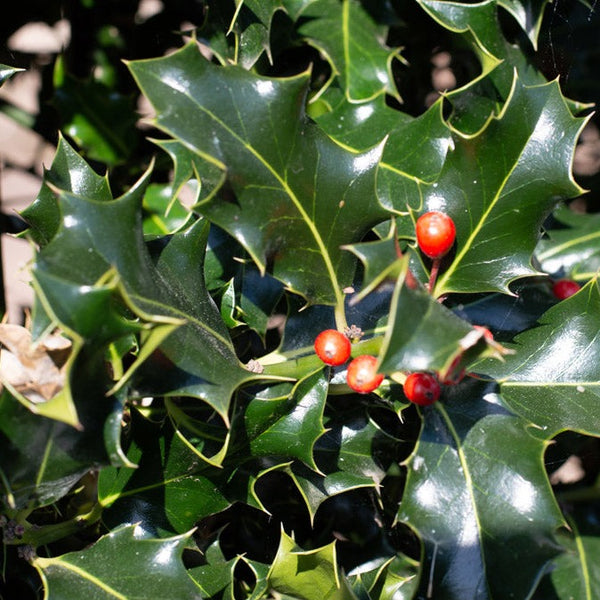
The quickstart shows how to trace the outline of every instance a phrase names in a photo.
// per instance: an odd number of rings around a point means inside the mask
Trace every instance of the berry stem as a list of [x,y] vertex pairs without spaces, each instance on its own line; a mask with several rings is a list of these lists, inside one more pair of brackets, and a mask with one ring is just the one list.
[[427,288],[430,293],[433,291],[436,282],[440,267],[441,259],[437,258],[438,259],[433,259],[430,275],[429,281],[427,285]]
[[[407,267],[405,279],[406,284],[409,288],[415,290],[418,286],[417,281],[409,267]],[[395,250],[398,259],[402,259],[403,255],[399,242],[397,235],[394,235]]]

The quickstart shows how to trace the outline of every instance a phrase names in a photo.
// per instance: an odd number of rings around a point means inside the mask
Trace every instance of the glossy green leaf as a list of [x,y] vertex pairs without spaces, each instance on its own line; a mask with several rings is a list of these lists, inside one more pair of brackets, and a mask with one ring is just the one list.
[[[405,280],[406,274],[406,260],[404,268],[397,281],[390,308],[389,321],[379,355],[379,368],[381,372],[390,374],[399,371],[432,371],[440,373],[442,380],[448,374],[454,361],[478,341],[476,337],[470,338],[469,333],[473,331],[471,325],[457,316],[433,298],[429,293],[422,289],[411,289]],[[406,315],[411,315],[409,320]]]
[[496,599],[527,598],[531,594],[552,558],[560,552],[553,533],[564,523],[541,463],[546,444],[529,434],[527,422],[509,412],[494,386],[466,379],[460,385],[446,387],[442,401],[423,410],[423,424],[417,445],[407,464],[408,470],[405,493],[400,505],[399,518],[418,532],[424,546],[419,594],[439,599],[492,598]]
[[280,546],[269,573],[269,582],[272,589],[276,592],[305,600],[326,600],[332,598],[343,600],[354,600],[354,596],[350,590],[346,580],[338,571],[335,555],[335,543],[313,550],[304,551],[295,544],[294,540],[282,531]]
[[540,434],[548,439],[565,430],[573,430],[600,436],[600,404],[598,400],[600,377],[598,355],[597,325],[600,312],[600,292],[597,281],[593,280],[573,296],[556,304],[542,316],[538,325],[516,337],[514,346],[515,354],[507,357],[505,362],[494,364],[487,362],[478,367],[479,371],[496,378],[501,383],[503,396],[510,408],[541,429]]
[[264,596],[268,591],[268,578],[269,566],[263,563],[259,563],[256,561],[249,560],[245,557],[241,557],[251,570],[255,577],[256,582],[251,594],[248,595],[248,600],[258,600]]
[[61,59],[56,64],[54,79],[54,93],[53,104],[61,115],[64,125],[64,130],[85,152],[90,159],[100,161],[112,166],[122,164],[132,154],[138,139],[135,126],[137,118],[131,98],[119,94],[96,81],[78,81],[66,71]]
[[99,501],[105,509],[103,518],[110,526],[125,522],[137,522],[140,529],[150,535],[161,536],[188,531],[202,518],[226,509],[230,504],[219,490],[221,471],[205,463],[183,437],[167,422],[161,425],[144,418],[136,411],[132,411],[131,431],[127,440],[127,457],[135,467],[105,468],[100,473],[98,485]]
[[240,272],[242,258],[246,256],[244,250],[234,239],[221,229],[211,223],[208,236],[204,265],[204,273],[206,286],[209,291],[214,292],[222,288]]
[[[57,414],[53,405],[35,408],[36,412],[58,419],[80,428],[77,405],[90,401],[85,397],[78,397],[77,392],[84,390],[86,395],[103,396],[102,390],[109,391],[102,352],[108,349],[109,344],[139,333],[145,333],[140,355],[144,356],[153,351],[181,322],[174,319],[155,319],[133,309],[139,321],[126,318],[124,309],[118,307],[118,303],[127,304],[127,295],[123,294],[118,278],[113,277],[105,284],[94,287],[77,285],[54,276],[41,269],[35,272],[34,285],[52,320],[61,324],[62,328],[73,338],[73,349],[66,366],[66,382],[57,399],[49,401],[63,407],[63,414]],[[127,377],[122,376],[119,386],[123,385],[139,365],[136,361],[129,368]]]
[[556,598],[560,600],[567,600],[571,598],[580,598],[584,600],[591,600],[600,594],[600,542],[597,516],[592,504],[582,504],[567,519],[570,531],[562,531],[559,538],[565,548],[565,552],[555,559],[553,567],[540,586],[538,593],[534,596],[534,600],[541,600],[545,598]]
[[[522,82],[530,86],[543,85],[547,81],[542,72],[533,66],[532,62],[518,46],[509,42],[504,36],[497,14],[499,5],[507,8],[532,38],[539,33],[539,14],[531,15],[536,10],[528,6],[529,10],[523,8],[523,2],[508,0],[503,3],[498,0],[487,0],[483,2],[468,3],[434,0],[418,0],[422,7],[437,21],[443,26],[454,32],[462,34],[479,58],[482,70],[481,76],[461,87],[444,95],[453,104],[453,114],[451,118],[453,126],[465,133],[473,135],[481,129],[492,115],[501,113],[503,104],[510,97],[515,70]],[[587,106],[582,103],[564,99],[574,114]],[[537,5],[539,0],[533,0]]]
[[313,457],[313,447],[316,441],[325,431],[322,422],[328,384],[325,370],[321,369],[299,381],[290,396],[278,401],[254,399],[250,402],[245,411],[245,429],[252,456],[273,456],[297,458],[313,469],[317,469]]
[[230,329],[243,324],[243,321],[238,320],[236,317],[236,294],[233,280],[230,280],[225,286],[222,291],[220,299],[220,310],[221,316],[224,322]]
[[[380,95],[371,100],[358,103],[349,102],[342,90],[332,85],[323,95],[319,96],[319,104],[326,107],[325,111],[314,118],[327,134],[340,143],[357,151],[364,151],[379,143],[394,130],[406,126],[415,120],[408,115],[387,105],[384,95]],[[407,147],[403,147],[405,154],[410,152]],[[420,143],[425,143],[427,138],[423,138]],[[394,153],[390,152],[389,159]]]
[[[430,183],[436,180],[449,154],[455,148],[451,132],[443,118],[442,109],[442,102],[438,101],[419,117],[411,121],[398,124],[390,133],[384,151],[381,171],[378,175],[378,193],[385,201],[386,206],[397,207],[395,200],[388,198],[385,192],[394,190],[396,194],[404,192],[403,188],[409,188],[407,180],[411,179],[417,182]],[[419,207],[420,195],[410,201],[406,192],[407,206]]]
[[359,598],[365,595],[372,600],[409,600],[414,597],[418,580],[418,563],[405,556],[399,554],[391,558],[377,560],[351,571],[348,575],[353,590]]
[[[291,478],[303,498],[312,522],[320,506],[331,497],[361,488],[378,488],[385,476],[387,467],[393,458],[398,441],[380,428],[365,412],[363,407],[350,405],[344,410],[340,410],[329,416],[325,423],[327,431],[317,442],[314,453],[316,463],[319,468],[320,474],[299,464],[283,465],[283,469]],[[357,400],[348,398],[346,404]]]
[[143,231],[146,236],[153,236],[166,235],[172,233],[184,227],[190,218],[190,213],[179,201],[171,202],[174,193],[171,185],[163,185],[151,184],[148,187],[144,196],[143,204],[143,208],[145,215],[143,226]]
[[298,28],[298,32],[317,48],[331,64],[332,77],[339,77],[341,86],[350,102],[364,102],[384,93],[398,96],[391,69],[391,61],[398,56],[398,50],[389,49],[383,42],[386,35],[386,27],[377,24],[357,0],[315,0],[303,9],[302,16],[306,21]]
[[246,324],[264,339],[269,325],[269,320],[283,294],[283,288],[280,282],[266,274],[262,275],[253,265],[244,265],[241,278],[241,296],[239,306],[242,316]]
[[[203,398],[227,420],[227,409],[231,394],[240,383],[253,377],[236,358],[227,330],[206,290],[203,278],[202,265],[209,225],[201,221],[170,238],[167,244],[158,249],[158,256],[151,255],[143,240],[141,206],[146,180],[142,180],[127,193],[116,200],[99,202],[66,191],[61,193],[60,202],[63,224],[54,238],[38,256],[36,266],[37,279],[47,273],[54,281],[63,280],[68,287],[72,281],[84,286],[92,286],[104,276],[109,267],[116,269],[135,311],[140,314],[153,315],[149,320],[186,322],[161,344],[161,350],[170,362],[170,368],[158,373],[152,360],[136,373],[136,381],[145,380],[138,392],[145,395],[175,393]],[[123,244],[114,244],[115,239],[123,240]],[[64,260],[71,256],[74,263]]]
[[33,563],[43,580],[46,597],[58,600],[76,597],[87,597],[101,599],[125,599],[158,597],[166,599],[197,599],[201,592],[188,575],[182,563],[181,556],[189,536],[185,535],[164,539],[137,538],[135,525],[120,528],[100,538],[95,544],[82,551],[68,553],[56,558],[36,558]]
[[406,214],[409,207],[419,209],[423,201],[420,185],[435,182],[454,146],[452,131],[443,118],[441,101],[436,102],[417,119],[389,108],[382,97],[367,103],[353,104],[343,101],[332,110],[315,119],[333,139],[355,151],[364,151],[371,145],[386,140],[377,175],[377,194],[383,205],[390,210]]
[[271,36],[272,21],[277,11],[283,10],[282,0],[209,0],[206,4],[208,13],[210,17],[204,21],[199,29],[201,39],[209,44],[211,50],[222,64],[236,64],[249,70],[265,55],[268,61],[272,63]]
[[[198,210],[241,242],[263,272],[268,266],[274,276],[312,302],[340,304],[342,289],[351,283],[355,264],[352,256],[340,249],[341,244],[359,241],[368,230],[387,215],[374,198],[374,175],[381,148],[357,155],[340,148],[306,119],[303,105],[307,80],[305,75],[289,79],[272,79],[256,76],[238,68],[219,68],[206,61],[191,44],[166,58],[129,63],[132,73],[157,111],[157,125],[185,143],[214,164],[226,168],[235,199],[209,198],[198,205]],[[279,127],[282,122],[294,124],[288,128]]]
[[[185,185],[193,186],[195,203],[212,196],[221,186],[226,178],[222,166],[206,160],[176,140],[154,139],[154,143],[169,155],[174,165],[172,184],[173,197],[170,202],[173,202],[176,196]],[[198,172],[202,172],[202,181],[197,180]]]
[[215,542],[205,551],[206,564],[193,568],[188,571],[190,577],[194,580],[201,590],[203,597],[215,597],[218,593],[223,594],[222,598],[234,598],[233,590],[234,574],[235,567],[242,557],[238,556],[226,561],[217,542]]
[[2,511],[49,505],[66,494],[82,475],[94,466],[106,464],[110,461],[102,436],[96,433],[103,428],[106,420],[113,410],[121,415],[121,407],[96,397],[91,404],[81,407],[77,413],[84,429],[79,430],[62,422],[33,414],[4,390],[0,396],[0,452],[3,458],[0,468],[0,483]]
[[538,37],[545,9],[550,0],[498,0],[498,5],[503,7],[513,16],[530,40],[534,48],[537,48]]
[[235,62],[246,69],[250,69],[257,61],[264,52],[272,63],[270,40],[272,20],[276,12],[284,9],[281,0],[235,0],[235,13],[230,25],[228,33],[236,36],[236,57]]
[[547,236],[541,240],[536,251],[536,257],[544,271],[558,277],[563,276],[584,280],[593,277],[600,267],[600,217],[596,214],[578,214],[566,207],[561,207],[553,212],[553,216],[556,220],[558,227],[547,230]]
[[63,137],[59,136],[56,152],[50,168],[45,170],[41,189],[33,203],[19,213],[29,226],[26,233],[41,247],[45,246],[57,233],[61,222],[60,208],[53,189],[60,189],[98,201],[107,201],[112,199],[107,177],[98,175]]
[[387,283],[394,284],[399,274],[402,270],[402,262],[398,255],[400,250],[397,238],[396,226],[391,226],[387,235],[383,239],[345,246],[346,249],[356,255],[363,265],[364,271],[360,290],[357,296],[353,297],[353,302],[357,302],[373,290]]
[[[443,210],[453,218],[457,231],[456,251],[451,263],[438,278],[435,288],[435,297],[451,292],[509,291],[508,286],[513,280],[537,273],[531,264],[531,257],[538,239],[544,218],[560,198],[573,197],[582,191],[572,178],[570,163],[576,140],[585,121],[572,117],[555,82],[537,87],[525,87],[515,78],[512,92],[501,115],[491,120],[480,134],[474,137],[456,136],[454,150],[448,157],[437,181],[423,189],[423,210]],[[536,174],[535,178],[530,177],[533,168]]]

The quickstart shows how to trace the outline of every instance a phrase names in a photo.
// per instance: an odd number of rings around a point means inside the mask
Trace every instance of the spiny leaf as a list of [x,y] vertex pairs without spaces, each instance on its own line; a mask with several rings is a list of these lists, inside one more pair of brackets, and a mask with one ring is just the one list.
[[[530,20],[522,14],[521,3],[517,0],[508,0],[503,3],[498,0],[489,0],[471,4],[437,0],[418,0],[422,7],[439,23],[450,30],[464,35],[481,62],[482,74],[461,88],[449,92],[444,95],[453,104],[452,125],[464,133],[473,135],[478,132],[492,114],[498,114],[511,92],[513,78],[515,71],[523,83],[530,86],[543,85],[547,81],[543,74],[537,69],[518,46],[507,41],[502,31],[498,17],[498,6],[504,6],[515,16],[521,25],[527,27]],[[574,114],[589,106],[579,102],[565,99],[566,103]],[[535,2],[544,0],[529,0]]]
[[297,546],[292,538],[282,531],[281,536],[280,546],[269,573],[269,583],[274,591],[305,600],[327,600],[331,598],[338,600],[354,600],[354,597],[345,578],[338,571],[335,553],[335,543],[313,550],[305,551]]
[[307,119],[304,110],[307,75],[287,79],[271,79],[254,75],[236,67],[219,68],[206,61],[192,44],[167,57],[129,63],[132,74],[157,111],[157,125],[190,147],[202,157],[226,170],[235,197],[211,197],[199,203],[198,210],[237,239],[246,249],[263,272],[268,268],[288,287],[304,296],[311,302],[342,305],[342,288],[351,283],[355,265],[353,257],[340,249],[341,244],[359,241],[372,226],[385,219],[386,213],[378,203],[374,193],[374,174],[381,152],[380,146],[362,154],[353,154],[339,147]]
[[542,600],[546,598],[555,597],[566,600],[570,598],[580,598],[584,600],[592,600],[600,594],[600,532],[598,526],[597,516],[592,503],[580,505],[572,514],[567,516],[570,531],[562,531],[559,538],[566,550],[562,555],[556,558],[552,569],[542,582],[538,591],[534,596],[534,600]]
[[33,563],[42,578],[47,598],[57,599],[78,597],[83,598],[131,600],[138,598],[160,597],[169,600],[197,599],[201,592],[186,572],[180,557],[190,535],[183,535],[165,539],[137,538],[134,525],[122,527],[102,537],[92,546],[82,551],[67,553],[55,558],[36,558]]
[[568,208],[563,206],[554,211],[552,216],[561,227],[553,228],[546,231],[547,237],[541,240],[536,250],[536,256],[543,270],[555,276],[565,276],[581,280],[593,278],[600,267],[600,215],[591,213],[579,214]]
[[421,184],[434,182],[439,175],[448,156],[454,146],[452,131],[443,118],[441,99],[416,119],[387,106],[383,97],[379,97],[367,103],[353,104],[343,100],[330,111],[315,119],[333,139],[356,152],[364,151],[372,145],[386,140],[377,175],[377,194],[383,205],[390,210],[405,213],[411,207],[418,209],[422,201]]
[[545,9],[550,0],[498,0],[498,5],[504,7],[513,16],[530,40],[534,48],[537,48],[538,38]]
[[272,58],[270,42],[272,20],[276,12],[284,9],[281,0],[235,0],[236,9],[227,33],[233,33],[237,39],[235,46],[237,50],[236,63],[249,70],[257,61],[263,52],[267,54],[269,61],[272,62]]
[[516,279],[537,273],[531,265],[531,256],[539,237],[543,219],[559,199],[577,196],[582,190],[573,180],[570,165],[575,143],[585,120],[574,118],[567,108],[556,82],[536,87],[526,87],[515,77],[512,92],[500,116],[491,120],[480,134],[470,137],[460,135],[456,137],[455,149],[448,157],[437,181],[423,189],[423,210],[443,210],[453,218],[457,231],[457,249],[450,266],[440,275],[433,294],[439,296],[449,292],[509,291],[509,284]]
[[356,595],[361,598],[364,593],[373,600],[409,600],[413,598],[417,588],[418,580],[417,574],[418,570],[418,563],[403,555],[399,554],[391,558],[380,559],[372,562],[367,565],[362,565],[348,574],[348,578]]
[[297,31],[322,52],[332,66],[332,78],[339,77],[341,86],[350,102],[356,103],[368,101],[381,94],[386,93],[398,97],[390,64],[394,58],[399,56],[398,50],[389,49],[384,44],[387,28],[376,23],[357,0],[316,0],[308,5],[302,12],[302,17],[307,20]]
[[25,70],[23,69],[6,65],[0,63],[0,86],[4,84],[8,79],[18,72]]
[[599,398],[600,364],[598,358],[600,351],[597,333],[600,316],[600,292],[597,280],[592,280],[575,295],[558,303],[542,316],[538,325],[516,337],[513,348],[517,353],[507,357],[505,362],[493,364],[487,361],[478,367],[478,371],[494,377],[501,383],[502,394],[507,404],[516,412],[541,429],[540,435],[548,439],[565,429],[600,436],[600,407]]
[[41,189],[33,203],[23,210],[20,214],[30,227],[25,234],[30,236],[40,247],[44,247],[57,234],[61,221],[61,215],[57,199],[53,189],[58,189],[99,201],[105,201],[113,199],[111,193],[107,177],[98,175],[89,165],[66,141],[60,134],[56,151],[50,168],[44,170],[44,174]]
[[[45,246],[36,259],[36,279],[51,280],[65,286],[93,286],[113,267],[117,272],[135,313],[147,315],[149,320],[186,322],[160,344],[162,353],[168,359],[158,377],[155,362],[151,361],[136,374],[136,381],[144,381],[144,385],[137,388],[140,393],[193,395],[204,399],[227,421],[227,410],[231,394],[240,383],[253,377],[237,360],[229,335],[205,287],[202,269],[209,224],[200,221],[172,237],[158,251],[158,256],[151,256],[143,238],[141,212],[141,204],[149,173],[123,196],[115,200],[100,201],[62,190],[59,200],[63,223],[50,243]],[[64,312],[63,321],[69,318],[68,312]],[[88,328],[86,335],[95,333]],[[117,238],[123,243],[114,244]]]
[[[391,305],[389,321],[379,356],[379,368],[381,372],[392,373],[399,371],[434,371],[440,373],[442,380],[448,374],[454,361],[478,341],[475,337],[471,343],[466,336],[472,331],[471,325],[457,316],[434,299],[424,289],[411,289],[405,282],[407,263],[405,259],[403,270],[397,280]],[[405,317],[411,315],[410,321]]]
[[96,432],[102,429],[109,416],[114,410],[119,418],[123,410],[118,403],[106,403],[104,398],[93,397],[91,404],[78,411],[78,416],[84,427],[82,431],[56,420],[35,415],[28,410],[4,389],[0,397],[0,452],[3,458],[0,468],[1,493],[0,502],[4,511],[50,505],[64,496],[86,472],[94,466],[109,464],[109,458],[104,441]]
[[319,369],[298,382],[290,396],[280,401],[253,399],[245,411],[245,428],[252,456],[275,456],[296,458],[317,471],[313,456],[313,447],[318,438],[325,432],[322,421],[328,385],[325,369]]
[[98,498],[104,509],[103,519],[108,525],[121,523],[129,517],[132,521],[137,521],[140,529],[153,536],[185,532],[201,519],[228,508],[229,503],[219,490],[222,471],[207,464],[174,429],[169,421],[159,425],[143,417],[134,409],[127,443],[127,458],[134,467],[107,467],[100,472],[98,483]]
[[202,591],[203,597],[214,597],[219,593],[223,594],[221,598],[235,598],[233,591],[233,587],[235,579],[234,572],[238,562],[243,559],[239,555],[229,560],[226,560],[217,542],[215,542],[205,551],[206,563],[207,564],[192,568],[188,572],[189,574]]
[[542,457],[547,443],[528,434],[528,423],[508,411],[492,385],[466,380],[460,384],[446,388],[444,398],[434,405],[423,410],[423,426],[415,449],[407,464],[408,472],[405,492],[400,505],[399,518],[417,530],[423,543],[420,591],[421,595],[443,600],[528,598],[551,559],[560,551],[553,535],[563,522],[544,470]]

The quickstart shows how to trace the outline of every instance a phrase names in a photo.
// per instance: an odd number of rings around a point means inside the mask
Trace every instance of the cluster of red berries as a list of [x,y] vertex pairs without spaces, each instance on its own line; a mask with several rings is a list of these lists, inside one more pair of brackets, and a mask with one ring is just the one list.
[[[433,261],[431,277],[427,287],[432,290],[441,260],[453,247],[456,237],[456,230],[454,222],[450,216],[438,211],[431,211],[421,215],[416,222],[416,237],[418,246],[421,252]],[[318,335],[314,343],[315,352],[324,363],[331,366],[341,366],[349,360],[351,355],[351,342],[347,335],[333,329],[328,329]],[[347,382],[350,388],[359,393],[369,393],[375,390],[384,379],[384,375],[377,372],[377,358],[370,355],[361,355],[354,358],[347,367]],[[404,393],[407,399],[416,404],[423,406],[431,405],[439,399],[441,392],[441,387],[437,378],[432,374],[421,372],[408,374],[404,383]],[[560,299],[565,299],[578,291],[581,286],[572,280],[562,279],[553,284],[553,293]],[[484,328],[480,328],[488,341],[494,341],[491,333]]]
[[[384,375],[377,372],[377,360],[375,356],[363,354],[354,358],[348,365],[346,378],[349,387],[356,392],[364,394],[374,391],[383,381]],[[333,328],[321,332],[315,340],[314,346],[317,356],[326,364],[332,366],[340,366],[347,362],[351,354],[351,343],[347,336]],[[408,400],[422,406],[426,406],[438,401],[441,391],[440,385],[434,375],[426,373],[412,373],[407,378],[404,384],[404,393]]]
[[[451,217],[439,211],[430,211],[420,216],[416,223],[416,236],[419,247],[424,254],[433,260],[437,270],[441,258],[448,253],[454,244],[456,235],[455,225]],[[361,355],[354,358],[347,367],[347,383],[350,388],[359,393],[371,393],[383,382],[384,375],[377,372],[377,358],[370,355]],[[351,342],[345,334],[333,329],[328,329],[320,333],[315,340],[314,346],[317,356],[326,364],[332,366],[341,366],[349,360],[351,353]],[[427,373],[411,373],[406,379],[404,386],[405,396],[411,401],[422,406],[432,404],[438,400],[441,392],[440,384],[435,376]]]
[[[351,342],[346,335],[334,329],[328,329],[321,332],[315,339],[314,348],[317,355],[325,364],[332,366],[339,366],[344,364],[349,360],[351,353]],[[361,393],[368,393],[374,391],[383,381],[384,376],[376,371],[377,358],[370,355],[360,355],[353,359],[348,366],[347,373],[347,383],[355,391]]]

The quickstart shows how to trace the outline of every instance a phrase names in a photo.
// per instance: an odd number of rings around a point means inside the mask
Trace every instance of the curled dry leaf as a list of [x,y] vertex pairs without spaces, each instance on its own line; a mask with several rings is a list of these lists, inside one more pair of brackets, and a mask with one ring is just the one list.
[[48,401],[62,389],[64,384],[64,366],[71,349],[71,341],[59,334],[52,334],[48,335],[38,342],[33,343],[30,331],[25,327],[5,323],[0,325],[0,383],[21,394],[31,402],[38,403]]

